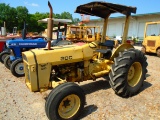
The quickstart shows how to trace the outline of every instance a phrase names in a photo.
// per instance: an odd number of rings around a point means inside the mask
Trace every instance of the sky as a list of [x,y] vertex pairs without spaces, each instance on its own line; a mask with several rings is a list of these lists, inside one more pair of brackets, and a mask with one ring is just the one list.
[[[160,12],[160,0],[49,0],[51,4],[53,9],[53,12],[56,13],[60,14],[65,11],[66,12],[68,12],[72,14],[73,18],[81,18],[80,14],[74,12],[77,6],[94,1],[103,1],[117,4],[121,4],[129,6],[137,7],[137,13],[135,14],[144,14],[149,13]],[[34,14],[36,12],[44,13],[49,12],[48,1],[48,0],[0,0],[0,3],[5,3],[10,5],[11,7],[24,6],[28,9],[29,13]],[[121,16],[119,15],[113,15],[113,17],[117,16]],[[89,18],[92,19],[92,18],[93,17]]]

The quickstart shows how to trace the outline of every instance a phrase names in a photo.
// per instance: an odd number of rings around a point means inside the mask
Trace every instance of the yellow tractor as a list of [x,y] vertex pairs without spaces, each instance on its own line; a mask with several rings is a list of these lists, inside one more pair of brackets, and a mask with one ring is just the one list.
[[[147,64],[145,55],[139,50],[135,49],[131,44],[127,44],[126,41],[129,24],[129,20],[132,13],[136,13],[136,7],[133,7],[105,2],[89,2],[91,3],[84,4],[77,7],[75,11],[76,13],[92,15],[100,17],[104,19],[103,32],[101,39],[87,44],[81,43],[74,44],[70,45],[50,47],[50,42],[52,35],[48,33],[48,38],[49,44],[48,48],[40,49],[34,49],[29,51],[23,52],[23,56],[25,76],[25,82],[30,91],[35,92],[42,92],[49,89],[52,89],[47,98],[45,105],[45,109],[47,117],[51,120],[76,120],[80,114],[84,107],[85,103],[85,93],[82,89],[77,83],[82,82],[88,80],[96,80],[97,78],[109,76],[109,82],[112,88],[116,94],[122,97],[129,97],[135,95],[139,92],[146,77],[147,69]],[[109,48],[114,43],[105,43],[106,31],[108,19],[111,13],[121,13],[127,16],[126,17],[122,44],[116,48],[114,52]],[[48,30],[52,31],[52,25],[54,21],[52,19],[52,7],[48,1],[51,11],[50,18],[48,21]],[[97,56],[94,56],[95,52],[99,54]]]
[[78,26],[71,25],[67,26],[67,32],[66,39],[69,40],[73,41],[74,42],[80,42],[78,41],[87,42],[91,42],[96,40],[100,40],[101,35],[100,31],[100,27],[98,26]]
[[159,58],[160,56],[160,21],[156,21],[158,22],[147,22],[145,26],[144,37],[143,43],[142,44],[142,48],[141,50],[142,52],[147,54],[148,53],[156,53]]

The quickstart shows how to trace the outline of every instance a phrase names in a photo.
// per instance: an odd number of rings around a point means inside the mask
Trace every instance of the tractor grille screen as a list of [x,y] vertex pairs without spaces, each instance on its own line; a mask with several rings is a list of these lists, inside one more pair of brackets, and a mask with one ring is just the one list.
[[155,41],[151,40],[148,40],[147,42],[147,46],[154,47],[155,47]]
[[[26,65],[25,69],[26,67],[26,73],[25,73],[28,80],[31,80],[30,79],[30,75],[28,65]],[[29,82],[30,82],[31,81],[29,81]]]

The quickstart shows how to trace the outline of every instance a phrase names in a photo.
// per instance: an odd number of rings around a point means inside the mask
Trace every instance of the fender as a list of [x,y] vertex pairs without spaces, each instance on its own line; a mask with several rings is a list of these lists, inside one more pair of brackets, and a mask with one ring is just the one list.
[[112,60],[116,57],[118,57],[120,51],[121,52],[125,50],[125,49],[134,48],[131,44],[127,43],[123,43],[125,44],[122,44],[115,49],[110,59],[111,60]]

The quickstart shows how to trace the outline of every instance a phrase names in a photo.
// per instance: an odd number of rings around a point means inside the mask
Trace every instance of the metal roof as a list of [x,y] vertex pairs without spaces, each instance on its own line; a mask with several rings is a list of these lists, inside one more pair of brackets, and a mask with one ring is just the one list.
[[[150,16],[154,15],[158,16],[156,15],[160,16],[160,12],[154,12],[156,13],[151,13],[137,14],[131,16],[133,17],[137,17],[146,16]],[[108,19],[116,19],[121,18],[125,18],[125,16],[116,16],[112,17],[112,16]],[[104,19],[98,18],[96,19],[90,19],[90,21],[102,21]]]
[[[54,24],[63,23],[71,23],[73,21],[70,19],[58,19],[52,18],[54,22]],[[43,23],[47,23],[47,20],[50,18],[44,18],[46,19],[39,20],[37,21]]]
[[131,15],[131,13],[136,13],[136,9],[138,8],[134,7],[128,6],[123,5],[110,3],[106,2],[92,2],[85,4],[81,5],[76,8],[75,13],[86,14],[86,15],[97,16],[102,18],[106,18],[108,15],[109,14],[116,13],[120,13],[126,15]]

